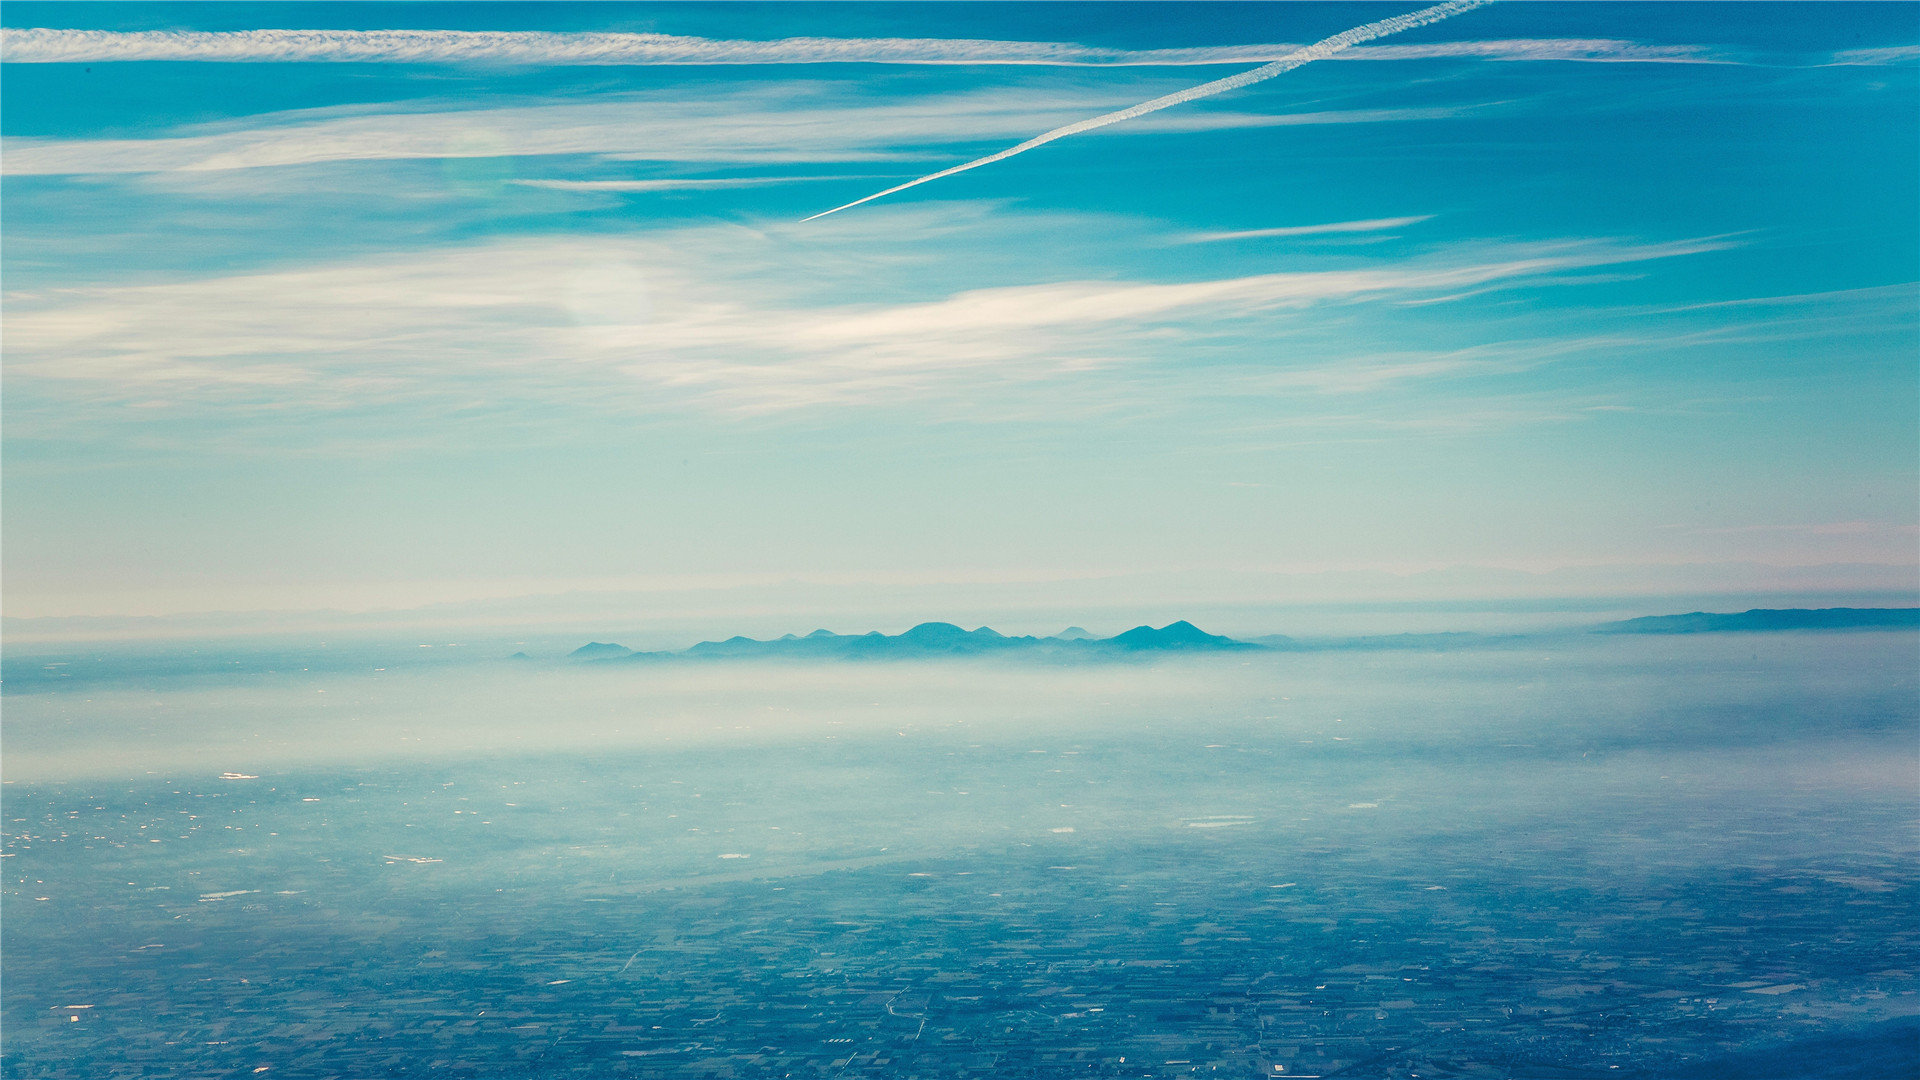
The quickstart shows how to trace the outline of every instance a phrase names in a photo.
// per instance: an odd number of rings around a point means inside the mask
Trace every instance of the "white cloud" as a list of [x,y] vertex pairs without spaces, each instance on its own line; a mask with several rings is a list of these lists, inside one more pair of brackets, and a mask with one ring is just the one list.
[[1512,39],[1370,46],[1353,49],[1343,59],[1380,61],[1434,59],[1479,59],[1493,61],[1555,61],[1572,62],[1725,64],[1741,62],[1736,55],[1720,47],[1697,45],[1653,45],[1615,39]]
[[1903,45],[1889,47],[1856,49],[1836,52],[1832,55],[1831,64],[1835,66],[1880,66],[1909,63],[1920,59],[1920,45]]
[[1366,351],[1331,362],[1303,367],[1282,368],[1247,379],[1248,386],[1267,392],[1307,391],[1333,395],[1367,394],[1404,383],[1478,375],[1507,374],[1532,369],[1576,355],[1644,349],[1659,343],[1657,339],[1621,334],[1611,335],[1511,340],[1454,349],[1406,349],[1390,351]]
[[1197,234],[1186,239],[1192,242],[1214,242],[1250,239],[1292,237],[1327,234],[1348,234],[1374,232],[1396,229],[1430,220],[1432,215],[1410,216],[1350,221]]
[[644,193],[695,190],[714,190],[843,179],[849,178],[844,176],[776,176],[771,177],[699,178],[680,178],[645,180],[578,180],[556,179],[515,179],[507,182],[520,186],[542,189],[587,193]]
[[[1654,309],[1659,313],[1673,313],[1731,308],[1766,307],[1790,308],[1801,307],[1836,308],[1843,304],[1851,305],[1857,302],[1884,303],[1909,312],[1920,298],[1920,282],[1909,281],[1901,283],[1855,289],[1732,299]],[[1849,317],[1855,317],[1856,308],[1848,306]]]
[[[1173,346],[1258,331],[1263,341],[1278,331],[1271,321],[1282,310],[1513,286],[1579,269],[1673,257],[1727,246],[1713,240],[1630,246],[1606,242],[1488,246],[1372,268],[1275,273],[1183,282],[1065,280],[955,291],[919,302],[877,302],[830,283],[825,266],[849,235],[781,227],[769,231],[708,227],[643,237],[547,237],[305,269],[155,284],[59,290],[8,296],[8,379],[35,393],[101,401],[328,408],[399,397],[485,393],[562,399],[607,407],[699,406],[726,411],[756,411],[841,402],[885,402],[970,387],[1054,379],[1116,364],[1153,362]],[[1439,374],[1462,361],[1444,358],[1424,369],[1330,375],[1321,390],[1352,390],[1365,382]],[[875,214],[871,228],[913,231],[917,217]],[[844,256],[873,265],[874,254],[857,246]]]
[[[140,32],[35,28],[0,29],[0,56],[10,63],[96,63],[124,61],[462,63],[525,65],[735,65],[849,63],[933,65],[1168,66],[1268,63],[1301,47],[1285,43],[1142,50],[1100,48],[1072,43],[968,39],[803,37],[760,41],[715,39],[648,33],[561,33],[514,31],[269,29],[227,32],[144,31]],[[1699,45],[1649,45],[1614,39],[1517,39],[1355,48],[1345,58],[1374,61],[1442,58],[1638,62],[1712,62],[1716,50]]]
[[[919,159],[931,148],[961,142],[1015,138],[1127,100],[1140,91],[1137,84],[1105,91],[1004,89],[874,102],[833,83],[785,82],[686,98],[655,94],[600,98],[592,102],[342,116],[338,110],[273,114],[250,118],[241,125],[140,139],[6,139],[0,170],[9,175],[204,172],[359,161],[524,156],[596,155],[616,160],[755,163],[842,162]],[[1332,110],[1291,114],[1205,113],[1131,125],[1136,132],[1204,130],[1308,124],[1371,123],[1445,118],[1462,112],[1456,108]]]

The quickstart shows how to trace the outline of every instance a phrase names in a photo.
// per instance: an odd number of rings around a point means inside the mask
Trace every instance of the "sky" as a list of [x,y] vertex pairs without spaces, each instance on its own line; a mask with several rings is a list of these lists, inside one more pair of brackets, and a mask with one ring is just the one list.
[[1604,580],[1610,588],[1761,590],[1810,581],[1911,594],[1920,539],[1920,25],[1914,5],[1495,3],[1255,83],[1073,137],[813,220],[802,219],[1084,119],[1244,71],[1417,4],[42,4],[15,1],[0,12],[0,271],[4,276],[4,607],[13,629],[52,618],[412,609],[533,598],[707,594],[714,632],[764,612],[764,588],[836,589],[902,626],[946,612],[906,608],[974,594],[985,616],[1028,595],[1178,605],[1180,580],[1284,595],[1287,581],[1423,595],[1421,581]]

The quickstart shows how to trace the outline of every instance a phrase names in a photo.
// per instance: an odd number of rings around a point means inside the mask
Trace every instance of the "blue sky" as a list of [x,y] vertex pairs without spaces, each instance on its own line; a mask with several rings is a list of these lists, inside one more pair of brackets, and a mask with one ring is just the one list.
[[6,607],[11,617],[396,607],[503,597],[800,580],[854,589],[1174,574],[1662,567],[1660,581],[1772,584],[1787,568],[1853,564],[1861,585],[1908,586],[1917,548],[1920,34],[1913,5],[1494,4],[1281,75],[802,224],[799,219],[1070,122],[1230,74],[1405,7],[1370,4],[48,5],[14,2],[4,10],[5,517]]

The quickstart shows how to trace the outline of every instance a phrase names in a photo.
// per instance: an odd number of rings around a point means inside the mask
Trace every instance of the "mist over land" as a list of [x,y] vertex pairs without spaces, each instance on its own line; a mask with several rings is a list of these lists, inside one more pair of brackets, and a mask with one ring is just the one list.
[[1758,1053],[1790,1075],[1819,1075],[1839,1055],[1856,1076],[1898,1075],[1915,1038],[1914,734],[1920,719],[1920,633],[1881,630],[1420,636],[1394,647],[1162,650],[1062,664],[986,654],[863,662],[699,653],[665,661],[407,657],[392,648],[325,665],[285,653],[275,669],[137,665],[78,679],[7,680],[8,1075],[55,1076],[195,1068],[319,1077],[373,1062],[384,1075],[739,1075],[742,1066],[798,1075],[1744,1075]]

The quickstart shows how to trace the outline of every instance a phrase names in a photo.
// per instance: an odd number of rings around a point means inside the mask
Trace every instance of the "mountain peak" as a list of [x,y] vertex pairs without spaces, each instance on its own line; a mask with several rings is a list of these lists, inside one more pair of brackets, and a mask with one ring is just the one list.
[[627,656],[633,651],[616,643],[592,642],[574,650],[568,654],[571,659],[598,659]]
[[941,638],[968,634],[965,630],[955,624],[943,622],[923,622],[898,635],[903,638],[914,639]]
[[897,636],[886,640],[915,649],[945,652],[976,651],[1006,640],[1003,636],[986,626],[970,632],[955,624],[943,622],[925,622],[917,625]]
[[1234,647],[1241,644],[1225,637],[1206,633],[1186,620],[1180,620],[1157,629],[1143,624],[1107,640],[1122,648],[1143,650]]

